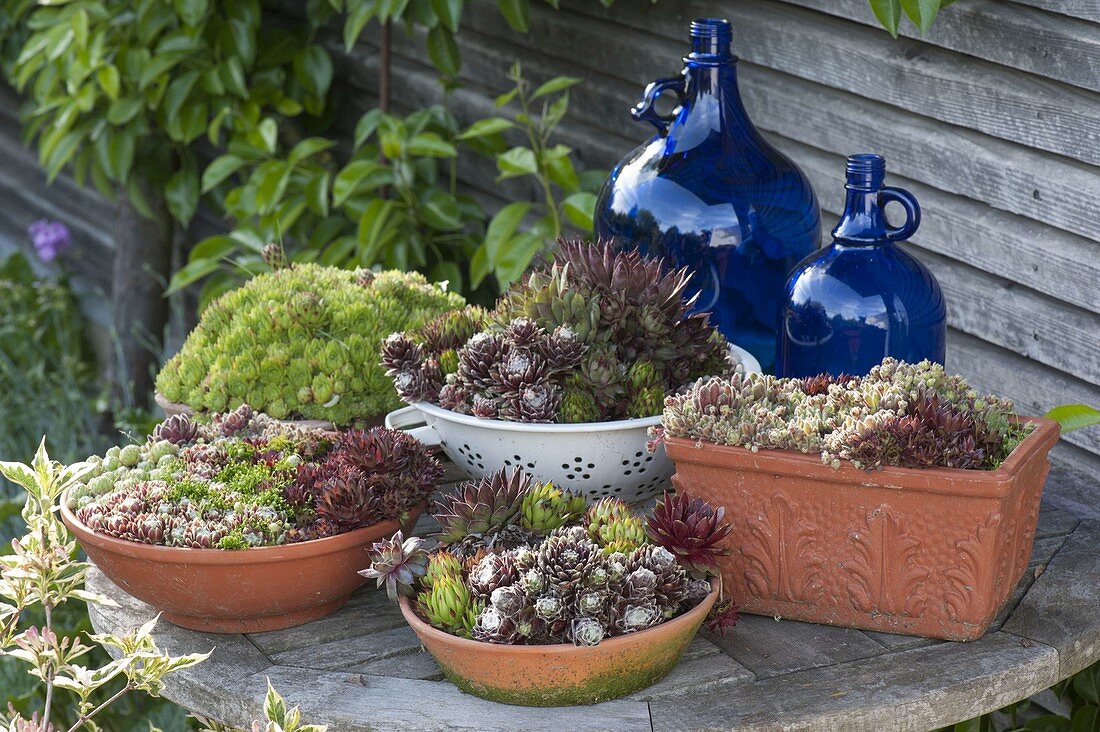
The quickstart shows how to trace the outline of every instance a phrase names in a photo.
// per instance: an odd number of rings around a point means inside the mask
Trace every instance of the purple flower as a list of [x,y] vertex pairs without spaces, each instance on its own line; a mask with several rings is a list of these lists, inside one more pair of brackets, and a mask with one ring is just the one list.
[[59,256],[71,246],[71,235],[69,230],[62,222],[43,219],[35,222],[29,226],[28,231],[38,255],[43,262],[50,262]]

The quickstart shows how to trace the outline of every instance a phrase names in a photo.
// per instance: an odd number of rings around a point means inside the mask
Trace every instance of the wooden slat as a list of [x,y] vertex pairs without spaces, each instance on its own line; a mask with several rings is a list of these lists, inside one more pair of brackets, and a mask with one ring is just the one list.
[[[1095,313],[1100,313],[1100,300],[1095,295],[1095,284],[1100,278],[1100,245],[1085,238],[1062,232],[1034,221],[987,206],[977,201],[947,193],[889,171],[887,183],[910,190],[920,201],[924,215],[914,243],[925,249],[1021,284],[1037,291],[1056,294],[1057,298]],[[824,210],[835,215],[841,212],[844,194],[842,183],[843,157],[780,138],[773,138],[777,145],[803,168],[815,187]]]
[[957,329],[993,342],[1014,352],[1090,382],[1100,382],[1100,316],[1068,307],[1058,301],[925,251],[921,259],[936,275],[947,299],[949,323]]
[[1017,4],[1024,5],[1094,22],[1100,23],[1100,4],[1092,0],[1015,0]]
[[[978,391],[985,393],[996,393],[1013,400],[1019,413],[1041,416],[1054,406],[1067,403],[1080,403],[1100,405],[1100,387],[1064,374],[975,337],[956,330],[950,330],[948,340],[947,363],[949,368],[964,375]],[[1065,434],[1062,439],[1100,455],[1100,430],[1084,429]]]
[[[896,106],[918,114],[1094,164],[1100,162],[1100,95],[1021,72],[911,39],[894,40],[884,31],[769,0],[745,0],[737,3],[697,3],[699,13],[721,14],[734,24],[734,47],[740,59]],[[652,65],[650,76],[659,76],[666,65],[671,71],[680,53],[687,48],[685,12],[674,3],[662,3],[652,7],[635,6],[612,13],[588,2],[571,8],[588,16],[577,21],[590,23],[593,17],[612,17],[615,23],[651,33],[675,45],[637,40],[639,55]],[[546,10],[535,14],[535,41],[544,27],[572,21]],[[472,16],[481,23],[483,13]]]
[[1100,219],[1092,213],[1096,191],[1100,189],[1100,173],[1093,167],[1067,161],[981,134],[907,114],[899,110],[764,69],[757,69],[742,86],[746,102],[766,129],[821,149],[845,153],[872,150],[885,155],[896,172],[941,190],[985,202],[991,206],[1100,241]]
[[[973,192],[964,189],[963,198],[908,178],[891,178],[896,184],[910,187],[929,211],[917,243],[1042,292],[1056,292],[1059,298],[1099,313],[1100,301],[1095,296],[1095,283],[1100,277],[1100,247],[1090,240],[1051,228],[1029,218],[975,203]],[[635,143],[645,138],[647,126],[631,125],[625,112],[628,91],[625,85],[606,81],[582,86],[573,91],[573,120],[568,131],[576,133],[575,146],[585,151],[587,160],[601,166],[609,166]],[[823,202],[843,197],[840,159],[806,146],[793,146],[792,157],[805,168],[819,166],[818,176],[810,175]],[[469,63],[469,76],[483,79],[498,78],[508,63],[508,49],[494,48],[488,39],[475,38],[462,46]],[[769,123],[775,117],[789,118],[795,110],[786,108],[775,114],[753,108],[755,118],[772,128],[784,125]],[[1080,196],[1088,196],[1089,187],[1100,187],[1100,173],[1082,172]],[[535,78],[544,78],[553,72],[542,63],[527,63]],[[1036,205],[1032,187],[1012,196]],[[587,126],[622,135],[627,139],[617,143]],[[964,170],[956,174],[968,182],[979,176],[974,172]],[[465,111],[464,96],[456,95],[452,106]],[[988,155],[986,168],[999,167],[1001,162],[993,155]],[[806,140],[795,131],[785,130],[787,137]],[[1084,216],[1086,212],[1074,209],[1074,216]],[[912,149],[912,156],[920,158],[920,150]],[[473,108],[470,115],[486,112]],[[576,121],[586,122],[586,127],[577,126]],[[1010,191],[1011,183],[1002,187]]]
[[[985,201],[994,206],[1094,239],[1100,239],[1100,221],[1089,212],[1100,178],[1095,168],[1057,158],[964,129],[947,126],[889,106],[763,68],[746,66],[741,76],[742,94],[759,127],[822,149],[839,151],[874,149],[891,157],[895,169],[938,189]],[[579,57],[587,68],[605,73],[656,76],[648,55],[619,53],[620,46],[600,45],[608,30],[593,23],[580,23],[562,27],[548,24],[540,27],[540,41],[552,48],[571,43],[591,51]],[[613,113],[635,97],[636,91],[613,107],[596,107],[596,114]],[[627,46],[642,42],[642,35],[618,32]],[[464,56],[482,60],[483,47],[472,46]],[[676,58],[671,48],[661,56]]]
[[[930,729],[976,716],[986,709],[994,709],[1051,685],[1057,678],[1058,655],[1051,648],[1038,644],[1021,646],[1020,638],[997,632],[972,643],[940,644],[762,680],[753,684],[714,688],[692,699],[690,705],[662,705],[653,707],[653,727],[655,731],[695,728],[732,730],[825,729]],[[941,692],[949,685],[951,694]]]
[[879,655],[886,652],[886,648],[859,630],[751,615],[742,615],[735,629],[724,636],[708,632],[704,635],[727,654],[754,673],[758,679],[788,674],[800,670],[826,666]]
[[[1006,283],[969,267],[962,268],[946,258],[929,255],[925,260],[938,272],[952,308],[952,323],[965,330],[1094,382],[1100,381],[1100,321],[1096,314],[1074,309],[1027,290],[1010,288]],[[1042,235],[1015,240],[1004,247],[1009,251],[1014,244],[1032,252],[1020,278],[1037,287],[1051,288],[1068,277],[1078,283],[1079,300],[1096,308],[1093,285],[1098,274],[1098,258],[1089,259],[1081,252],[1081,261],[1061,259],[1065,251],[1051,251]],[[948,241],[965,241],[988,265],[1017,268],[1021,258],[1007,257],[997,246],[986,246],[992,228],[980,213],[992,211],[986,207],[927,190],[936,200],[949,202],[949,224],[925,226],[926,239],[938,242],[938,235],[953,237]],[[819,191],[830,191],[832,195],[821,196],[825,210],[839,214],[841,158],[799,147],[793,156],[800,161]],[[490,114],[488,98],[466,90],[453,93],[451,107],[481,115]],[[609,140],[578,132],[575,126],[564,134],[571,143],[591,151],[607,147]],[[463,167],[464,178],[490,185],[493,172],[484,162],[474,162]],[[1055,276],[1045,280],[1036,276],[1052,261],[1059,263]],[[1006,224],[996,230],[1016,237],[1020,231]],[[927,205],[926,221],[936,222],[936,207]],[[950,245],[933,244],[943,251],[952,251]],[[408,75],[407,92],[414,85]],[[578,139],[570,139],[569,132],[577,132]],[[790,149],[794,145],[781,143],[781,147]],[[467,56],[476,49],[466,47]],[[959,234],[958,226],[969,226]],[[1025,323],[1033,327],[1020,328]]]
[[[1100,28],[1095,24],[999,0],[968,0],[949,6],[923,38],[927,42],[1017,69],[1092,90],[1100,90]],[[789,2],[878,28],[878,24],[865,0],[785,0]],[[905,22],[899,31],[907,38],[921,37],[917,29]]]
[[1064,678],[1089,665],[1100,653],[1100,631],[1095,630],[1082,634],[1078,625],[1080,617],[1096,617],[1095,587],[1100,586],[1100,570],[1095,562],[1096,548],[1100,542],[1100,521],[1083,521],[1066,541],[1005,625],[1004,630],[1050,645],[1059,651],[1059,677]]
[[261,674],[246,680],[247,688],[253,696],[264,687],[266,675],[277,689],[288,689],[287,702],[301,705],[303,720],[328,724],[330,729],[351,732],[374,730],[465,730],[481,732],[485,730],[545,730],[552,732],[567,730],[624,730],[650,732],[648,703],[639,701],[619,700],[588,707],[562,707],[546,709],[505,705],[486,701],[460,691],[449,683],[274,666]]

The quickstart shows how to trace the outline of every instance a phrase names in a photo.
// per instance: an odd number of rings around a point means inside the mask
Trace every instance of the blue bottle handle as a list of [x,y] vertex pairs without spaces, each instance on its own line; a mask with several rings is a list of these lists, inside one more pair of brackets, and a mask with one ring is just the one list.
[[917,230],[921,222],[921,208],[916,198],[909,192],[901,188],[889,187],[883,187],[879,193],[879,202],[884,211],[888,202],[895,201],[901,204],[906,212],[906,220],[901,227],[887,227],[886,236],[890,241],[901,241],[909,239]]
[[646,121],[654,125],[662,136],[667,135],[668,127],[675,118],[676,114],[662,115],[656,111],[655,106],[657,99],[666,91],[672,90],[677,96],[680,104],[684,104],[686,92],[686,77],[681,76],[655,80],[648,85],[643,94],[643,98],[631,109],[631,116],[636,121]]

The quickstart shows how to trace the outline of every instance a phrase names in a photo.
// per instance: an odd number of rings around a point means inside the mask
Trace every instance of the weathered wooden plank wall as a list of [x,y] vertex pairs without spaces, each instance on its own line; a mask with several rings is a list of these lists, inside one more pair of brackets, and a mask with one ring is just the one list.
[[[936,272],[950,300],[949,366],[966,374],[981,388],[1006,393],[1032,414],[1069,400],[1100,404],[1100,165],[1100,14],[1095,3],[1081,0],[965,0],[948,8],[923,40],[911,27],[896,41],[879,28],[864,0],[741,0],[736,3],[705,0],[619,3],[609,11],[588,0],[566,0],[559,12],[534,2],[531,34],[525,38],[509,30],[490,3],[468,6],[460,39],[463,87],[444,98],[423,53],[423,37],[397,38],[395,87],[399,109],[442,100],[466,120],[491,114],[491,99],[506,87],[505,70],[518,57],[536,81],[559,73],[584,77],[561,135],[589,166],[608,167],[649,135],[648,127],[631,123],[627,111],[647,81],[677,72],[686,43],[686,25],[694,16],[727,16],[735,23],[735,48],[741,59],[741,91],[754,120],[776,145],[799,162],[815,185],[829,222],[841,207],[843,156],[856,151],[879,151],[888,157],[892,183],[912,189],[925,207],[924,225],[913,243],[919,256]],[[374,101],[375,50],[368,41],[341,65],[355,101],[343,112],[349,119]],[[461,174],[489,202],[505,200],[516,188],[494,184],[492,166],[470,159]],[[1100,433],[1087,431],[1067,435],[1063,457],[1095,469],[1100,463]]]
[[[913,243],[920,257],[936,272],[949,298],[949,365],[970,377],[980,388],[1008,394],[1029,414],[1069,400],[1100,404],[1100,77],[1100,6],[1092,0],[962,0],[948,8],[924,39],[909,26],[897,41],[879,28],[864,0],[661,0],[657,3],[623,0],[607,11],[593,0],[564,0],[560,11],[533,1],[531,35],[518,35],[506,26],[492,3],[469,3],[463,18],[461,88],[444,96],[423,50],[424,39],[395,33],[395,108],[399,111],[443,101],[464,121],[492,114],[492,98],[507,87],[505,71],[517,57],[535,81],[563,73],[582,77],[561,139],[577,148],[585,166],[607,168],[650,134],[646,126],[631,123],[627,111],[648,80],[678,72],[689,20],[701,16],[728,16],[734,23],[744,99],[756,123],[778,147],[798,161],[816,186],[828,223],[840,212],[843,156],[856,151],[879,151],[888,157],[892,183],[912,189],[925,207],[924,225]],[[25,225],[39,216],[65,217],[89,252],[84,279],[102,289],[110,245],[110,204],[62,179],[47,191],[33,167],[33,155],[19,147],[14,97],[0,96],[0,148],[9,164],[0,171],[0,188],[11,203],[0,215],[0,250],[25,239]],[[339,58],[340,118],[345,126],[375,103],[377,56],[371,31],[350,56],[342,55],[336,31],[329,40]],[[493,166],[480,158],[462,164],[461,177],[489,207],[529,192],[522,183],[495,184]],[[1060,453],[1065,460],[1100,474],[1100,430],[1069,434]]]

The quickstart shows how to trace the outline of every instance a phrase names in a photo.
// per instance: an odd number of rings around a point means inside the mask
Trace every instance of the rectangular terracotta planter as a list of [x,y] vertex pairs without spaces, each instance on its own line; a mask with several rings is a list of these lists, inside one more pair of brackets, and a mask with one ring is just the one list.
[[676,464],[675,487],[724,507],[734,529],[724,543],[732,552],[721,565],[726,586],[745,612],[856,628],[957,640],[973,640],[985,632],[1027,567],[1034,537],[1041,495],[1049,467],[1047,454],[1059,437],[1059,426],[1051,420],[1025,418],[1037,427],[995,471],[887,468],[870,472],[845,464],[838,470],[822,463],[819,455],[788,451],[750,450],[678,438],[666,438],[666,452]]

